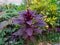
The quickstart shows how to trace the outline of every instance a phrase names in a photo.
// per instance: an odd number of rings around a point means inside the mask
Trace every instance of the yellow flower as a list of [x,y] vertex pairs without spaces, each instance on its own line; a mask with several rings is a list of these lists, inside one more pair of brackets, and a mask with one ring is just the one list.
[[49,27],[47,24],[46,26],[47,30]]
[[34,0],[34,2],[37,2],[37,0]]

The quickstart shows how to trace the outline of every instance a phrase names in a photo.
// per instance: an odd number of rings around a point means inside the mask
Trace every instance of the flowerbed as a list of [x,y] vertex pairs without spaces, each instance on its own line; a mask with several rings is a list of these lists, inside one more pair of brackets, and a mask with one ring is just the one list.
[[[36,45],[41,42],[45,43],[43,44],[48,43],[52,44],[59,43],[60,43],[60,15],[59,10],[58,12],[59,7],[57,3],[57,1],[52,1],[52,0],[49,2],[50,1],[45,1],[39,2],[39,1],[36,2],[32,1],[35,2],[31,6],[29,3],[29,8],[25,7],[28,5],[25,3],[27,5],[20,5],[20,6],[9,4],[10,5],[5,5],[1,7],[1,12],[5,12],[2,14],[0,14],[0,35],[1,33],[0,38],[0,45]],[[31,7],[34,5],[35,6],[37,7],[33,7],[33,8]],[[39,3],[37,5],[37,2]],[[40,6],[36,6],[38,5],[39,5]]]

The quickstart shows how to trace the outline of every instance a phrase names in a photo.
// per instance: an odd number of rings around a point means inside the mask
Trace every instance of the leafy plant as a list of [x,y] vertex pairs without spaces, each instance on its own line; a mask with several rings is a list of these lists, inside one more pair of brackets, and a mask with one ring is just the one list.
[[37,13],[41,13],[45,18],[46,16],[45,20],[47,23],[47,24],[52,26],[55,25],[56,27],[55,23],[56,25],[56,20],[58,15],[57,8],[57,4],[58,6],[57,1],[58,0],[52,0],[54,1],[50,0],[33,0],[30,5],[30,8],[33,10],[37,10]]
[[[27,44],[25,45],[28,45],[29,40],[33,41],[31,42],[38,41],[34,38],[36,38],[35,35],[38,34],[42,34],[42,30],[39,28],[40,29],[36,28],[40,26],[42,27],[46,26],[46,24],[43,20],[42,15],[39,15],[35,13],[35,10],[34,12],[28,9],[29,10],[19,13],[21,15],[19,17],[13,20],[14,25],[15,24],[17,24],[21,25],[21,28],[16,32],[11,35],[18,36],[22,36],[22,38],[23,38],[25,42],[23,42]],[[34,21],[36,22],[33,22]],[[23,25],[25,26],[22,26]]]

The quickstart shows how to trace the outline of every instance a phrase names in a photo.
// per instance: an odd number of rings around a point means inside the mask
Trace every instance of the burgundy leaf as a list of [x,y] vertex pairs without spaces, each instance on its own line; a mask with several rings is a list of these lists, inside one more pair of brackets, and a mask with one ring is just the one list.
[[46,26],[47,25],[43,20],[39,20],[41,21],[35,23],[34,25],[37,26]]
[[27,20],[27,24],[31,25],[32,24],[32,20],[28,21]]
[[27,13],[30,14],[32,14],[32,11],[29,9],[27,9]]
[[24,35],[23,34],[25,30],[25,28],[21,28],[23,29],[20,29],[16,32],[11,35],[16,35],[16,36],[20,35]]
[[48,33],[52,31],[52,28],[48,28]]
[[15,24],[23,24],[25,22],[22,20],[18,19],[14,19],[13,22]]
[[27,30],[26,28],[26,32],[28,36],[30,36],[34,33],[33,32],[32,28],[28,28]]
[[34,31],[39,34],[42,34],[42,30],[36,29]]
[[59,33],[60,33],[60,28],[56,28],[56,32]]
[[35,16],[36,12],[36,11],[35,9],[32,13],[32,16]]
[[22,37],[24,38],[22,39],[27,39],[28,37],[27,33],[26,35],[25,33]]
[[30,40],[33,42],[37,41],[36,40],[34,36],[30,36]]
[[28,12],[24,11],[22,12],[19,12],[19,15],[25,16],[23,15],[27,13]]
[[7,40],[12,41],[17,38],[16,37],[16,35],[15,37],[14,35],[12,36]]
[[38,15],[38,13],[34,18],[35,20],[39,20],[42,19],[42,15]]
[[17,18],[24,21],[24,17],[25,16],[21,15]]

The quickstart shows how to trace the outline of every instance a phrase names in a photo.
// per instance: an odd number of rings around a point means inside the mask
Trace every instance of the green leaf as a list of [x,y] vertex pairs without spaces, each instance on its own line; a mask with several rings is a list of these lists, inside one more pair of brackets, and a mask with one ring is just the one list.
[[2,45],[4,42],[0,37],[0,45]]

